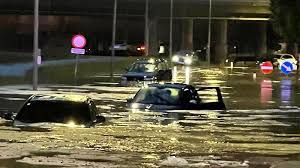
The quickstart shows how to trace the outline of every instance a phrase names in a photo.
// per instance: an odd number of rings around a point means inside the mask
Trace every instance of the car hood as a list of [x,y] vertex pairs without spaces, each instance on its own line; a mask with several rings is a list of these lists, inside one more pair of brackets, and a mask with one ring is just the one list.
[[155,76],[156,73],[154,72],[145,73],[143,72],[144,73],[132,72],[128,72],[124,74],[123,73],[123,77],[131,77],[140,78],[144,78],[145,75],[147,78],[151,78]]
[[13,125],[13,126],[21,128],[39,128],[50,129],[56,127],[66,127],[79,128],[83,128],[88,126],[85,125],[73,125],[61,123],[46,122],[32,123],[26,123],[16,120],[14,120]]

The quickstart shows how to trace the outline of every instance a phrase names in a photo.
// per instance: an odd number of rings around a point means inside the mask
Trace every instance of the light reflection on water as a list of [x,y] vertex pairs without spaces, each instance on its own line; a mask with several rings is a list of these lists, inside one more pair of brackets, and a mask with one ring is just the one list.
[[280,91],[281,99],[282,106],[283,105],[291,105],[292,91],[293,93],[292,86],[292,81],[289,79],[283,79],[280,84],[281,93]]
[[261,102],[262,104],[266,104],[271,101],[272,101],[272,99],[273,93],[272,95],[273,90],[272,85],[272,81],[269,79],[265,79],[261,81]]

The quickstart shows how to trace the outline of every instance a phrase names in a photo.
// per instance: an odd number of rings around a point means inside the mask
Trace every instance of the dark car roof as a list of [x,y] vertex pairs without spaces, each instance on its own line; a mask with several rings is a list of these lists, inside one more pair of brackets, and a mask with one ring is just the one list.
[[172,88],[183,89],[189,87],[193,87],[190,85],[179,83],[166,83],[162,84],[156,83],[151,84],[147,85],[150,87],[154,87],[167,88]]
[[41,95],[33,95],[30,100],[31,101],[61,101],[74,102],[83,103],[90,99],[88,96],[79,95],[73,94],[43,94]]

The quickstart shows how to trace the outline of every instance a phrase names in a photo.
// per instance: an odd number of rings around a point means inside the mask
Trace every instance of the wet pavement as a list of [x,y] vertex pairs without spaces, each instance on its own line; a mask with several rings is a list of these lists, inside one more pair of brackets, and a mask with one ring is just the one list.
[[[135,87],[119,87],[118,84],[95,76],[81,82],[80,86],[58,85],[42,85],[37,93],[74,93],[87,95],[94,99],[101,114],[105,116],[108,121],[93,128],[67,128],[63,127],[22,129],[12,127],[10,122],[0,118],[0,167],[65,167],[199,167],[228,167],[241,168],[245,167],[272,168],[295,168],[300,167],[300,101],[300,85],[299,76],[296,72],[288,76],[282,74],[277,70],[271,75],[262,75],[257,67],[237,67],[233,69],[227,68],[221,69],[217,68],[205,69],[193,67],[190,82],[197,86],[220,86],[228,111],[156,111],[150,112],[130,111],[126,110],[126,99],[133,96],[139,88]],[[22,85],[16,86],[1,86],[0,91],[0,112],[17,111],[27,97],[37,92],[30,90],[32,86]],[[178,82],[184,81],[184,69],[178,68]]]

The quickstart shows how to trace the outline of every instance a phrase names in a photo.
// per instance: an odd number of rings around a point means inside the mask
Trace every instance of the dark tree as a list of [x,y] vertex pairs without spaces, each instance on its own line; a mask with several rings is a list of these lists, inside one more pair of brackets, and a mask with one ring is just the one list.
[[271,0],[271,7],[273,26],[276,31],[288,45],[288,52],[292,53],[293,54],[297,54],[298,44],[300,41],[300,0]]

